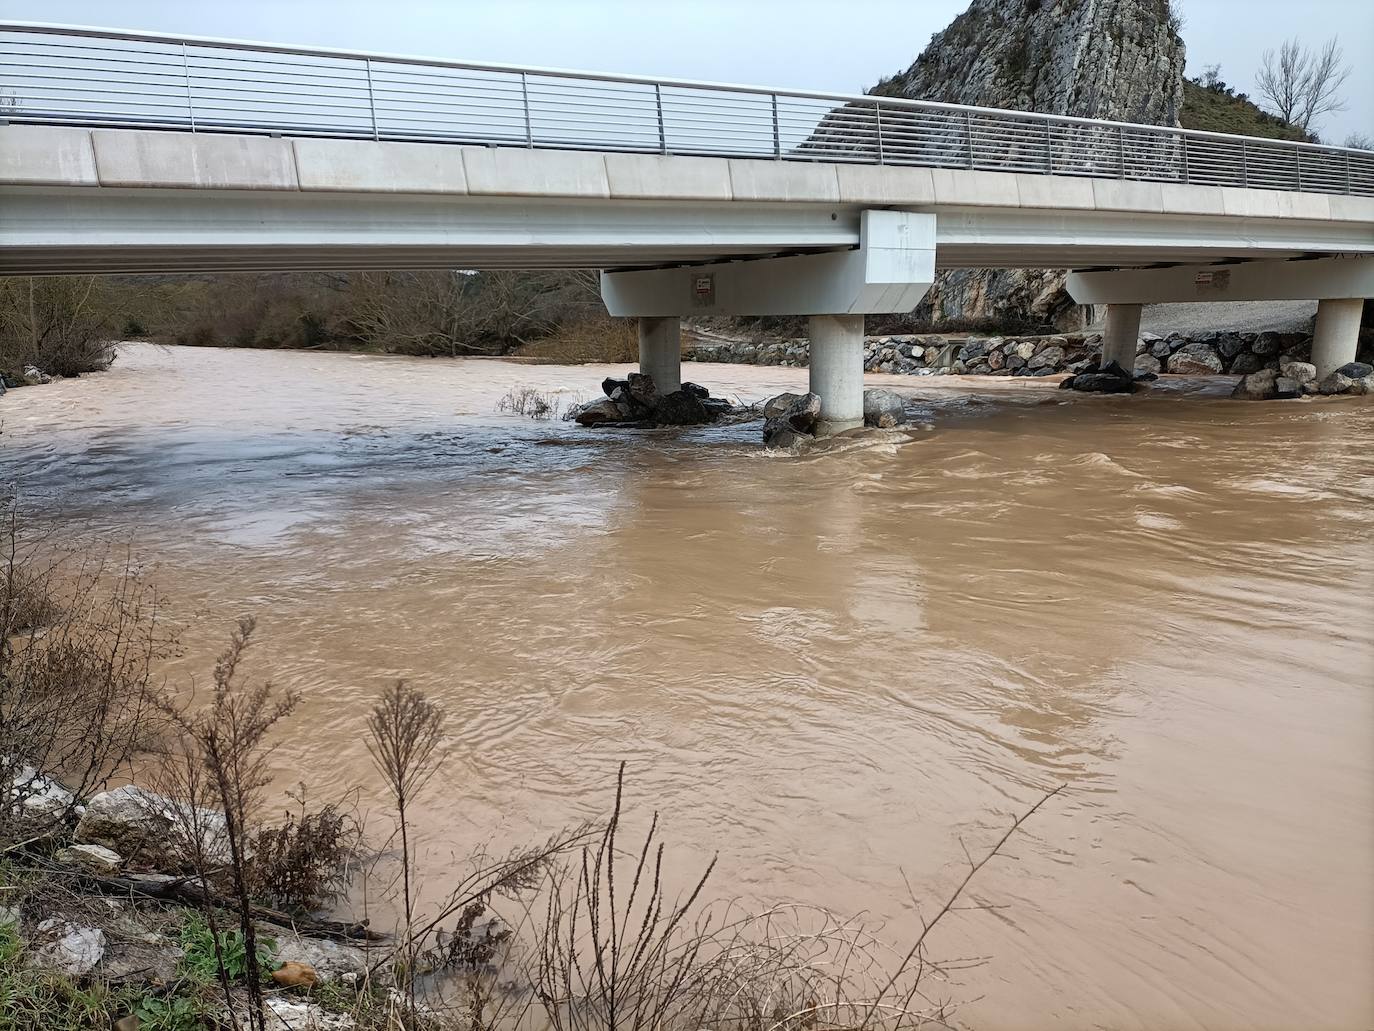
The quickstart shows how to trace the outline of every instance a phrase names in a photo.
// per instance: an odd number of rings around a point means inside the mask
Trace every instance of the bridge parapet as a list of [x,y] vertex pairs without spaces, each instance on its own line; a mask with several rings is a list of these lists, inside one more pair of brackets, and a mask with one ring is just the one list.
[[1374,197],[1374,152],[1160,127],[894,99],[557,70],[23,22],[0,22],[0,120],[19,123],[422,142],[634,154],[685,155],[963,170]]

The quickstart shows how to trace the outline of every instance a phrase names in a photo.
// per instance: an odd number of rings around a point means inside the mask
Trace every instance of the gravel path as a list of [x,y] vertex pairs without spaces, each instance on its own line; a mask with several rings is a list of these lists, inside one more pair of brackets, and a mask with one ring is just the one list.
[[[1257,332],[1268,330],[1279,332],[1309,332],[1317,302],[1285,300],[1246,302],[1199,302],[1153,305],[1146,305],[1142,313],[1141,330],[1164,336],[1172,332],[1189,334],[1211,331]],[[1095,328],[1101,330],[1100,322]]]

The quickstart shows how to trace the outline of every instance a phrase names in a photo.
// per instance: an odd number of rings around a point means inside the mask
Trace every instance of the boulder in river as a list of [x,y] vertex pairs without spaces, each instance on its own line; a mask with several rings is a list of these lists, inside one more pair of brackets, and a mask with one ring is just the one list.
[[802,439],[814,436],[821,409],[821,400],[817,394],[809,393],[801,395],[791,395],[791,400],[784,405],[775,404],[784,394],[765,403],[764,411],[774,410],[777,414],[766,418],[763,434],[765,445],[772,447],[788,447]]
[[[1076,375],[1061,382],[1060,389],[1072,389],[1084,392],[1119,393],[1131,392],[1134,388],[1135,377],[1124,369],[1116,361],[1110,361],[1104,366],[1092,364]],[[1152,375],[1143,372],[1142,377]]]
[[[574,421],[583,426],[593,426],[624,423],[632,420],[632,414],[627,404],[607,396],[578,406],[570,413]],[[623,389],[616,386],[615,391],[619,392]]]
[[1269,400],[1277,397],[1277,387],[1278,371],[1271,369],[1261,369],[1242,377],[1230,395],[1234,398],[1248,400]]
[[870,389],[863,392],[864,424],[871,427],[892,428],[905,423],[905,409],[902,397],[894,391],[883,389]]
[[700,397],[686,390],[680,390],[657,396],[655,405],[652,410],[652,420],[659,425],[696,425],[710,422],[713,417],[711,412]]

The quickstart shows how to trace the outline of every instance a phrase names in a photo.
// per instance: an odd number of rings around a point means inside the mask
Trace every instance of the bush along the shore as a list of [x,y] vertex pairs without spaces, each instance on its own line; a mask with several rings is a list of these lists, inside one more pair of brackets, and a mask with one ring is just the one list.
[[[420,871],[413,807],[452,754],[448,714],[422,691],[398,682],[381,693],[363,731],[392,805],[394,831],[379,843],[335,805],[308,807],[299,798],[283,822],[272,822],[271,743],[292,720],[297,694],[244,676],[254,623],[241,619],[214,667],[207,696],[169,695],[147,673],[159,639],[153,608],[117,576],[113,595],[81,586],[29,544],[11,507],[0,579],[0,758],[0,1031],[495,1031],[499,1029],[794,1031],[948,1026],[949,1004],[926,939],[958,906],[970,881],[1059,788],[1047,791],[969,861],[963,878],[937,900],[915,941],[894,949],[863,922],[804,905],[768,906],[756,913],[706,898],[714,861],[683,881],[672,874],[658,816],[630,821],[621,766],[608,820],[556,830],[543,841],[497,856],[482,852],[445,870]],[[389,931],[323,912],[349,886],[364,911],[397,913]],[[441,901],[421,906],[414,888],[421,873],[446,887]],[[106,699],[94,707],[76,703],[89,695]],[[368,901],[368,885],[389,886]],[[124,783],[136,769],[143,786]]]
[[[1083,373],[1101,354],[1101,334],[1068,333],[1036,336],[885,335],[865,338],[865,371],[920,376],[962,374],[970,375],[1035,376]],[[1132,373],[1195,375],[1244,375],[1310,359],[1311,339],[1309,334],[1268,332],[1208,332],[1195,334],[1140,334]],[[684,350],[684,359],[689,361],[805,367],[810,360],[806,340],[758,342],[752,340],[712,338],[696,340]]]

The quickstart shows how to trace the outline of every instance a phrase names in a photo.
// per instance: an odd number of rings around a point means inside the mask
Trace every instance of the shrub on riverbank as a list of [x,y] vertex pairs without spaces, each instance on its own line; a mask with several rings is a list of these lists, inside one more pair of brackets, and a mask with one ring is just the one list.
[[72,376],[106,369],[115,357],[112,344],[121,333],[132,296],[105,277],[22,277],[0,278],[0,373],[12,383],[23,383],[25,367],[34,367],[49,375]]

